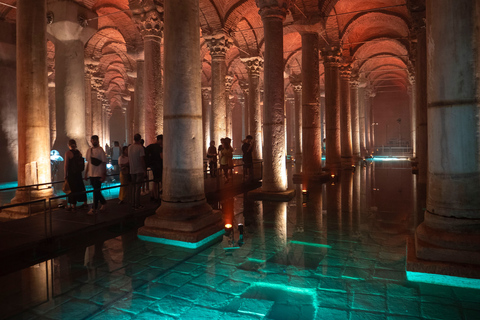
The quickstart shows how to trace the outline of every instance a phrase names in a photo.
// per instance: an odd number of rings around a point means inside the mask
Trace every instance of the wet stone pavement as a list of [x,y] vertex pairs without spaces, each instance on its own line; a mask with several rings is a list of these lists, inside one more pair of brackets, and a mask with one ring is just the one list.
[[11,319],[267,319],[275,320],[316,319],[396,319],[480,319],[480,290],[408,282],[405,277],[406,240],[420,221],[421,205],[417,198],[414,178],[408,165],[369,163],[367,167],[342,175],[339,181],[309,188],[308,195],[303,195],[300,186],[290,185],[298,190],[296,197],[288,203],[253,201],[242,195],[212,205],[223,210],[225,221],[232,222],[234,230],[212,245],[196,250],[191,250],[138,240],[133,232],[64,255],[0,279],[1,283],[9,294],[2,293],[2,308]]

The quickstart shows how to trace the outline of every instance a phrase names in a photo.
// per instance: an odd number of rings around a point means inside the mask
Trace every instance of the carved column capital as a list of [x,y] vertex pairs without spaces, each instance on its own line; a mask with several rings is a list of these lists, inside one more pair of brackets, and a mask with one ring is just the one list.
[[350,84],[351,88],[356,89],[358,89],[360,84],[361,83],[357,80],[359,79],[353,79],[355,80],[350,80]]
[[234,77],[229,75],[226,75],[225,78],[225,90],[227,93],[230,92],[231,89],[234,81]]
[[239,80],[239,85],[243,92],[248,95],[249,91],[249,83],[247,81],[241,80],[240,82]]
[[164,9],[162,4],[157,0],[129,0],[129,4],[133,14],[133,18],[138,28],[143,36],[146,37],[152,36],[153,37],[163,37],[164,19]]
[[209,35],[205,35],[203,36],[206,42],[207,46],[210,51],[210,55],[214,58],[220,57],[221,58],[225,58],[225,56],[228,50],[232,45],[233,43],[230,37],[229,37],[223,33],[216,33],[218,34]]
[[288,12],[288,9],[290,4],[290,0],[256,0],[256,4],[259,9],[259,13],[262,18],[268,18],[275,17],[284,20]]
[[340,66],[342,55],[341,57],[341,52],[339,48],[337,47],[328,47],[321,49],[321,54],[323,58],[324,64],[325,66],[330,67],[336,67]]
[[201,91],[202,93],[202,98],[205,99],[209,99],[211,94],[211,88],[209,87],[202,87]]
[[294,91],[297,92],[302,92],[302,79],[301,74],[292,74],[289,78],[289,79]]
[[352,69],[350,65],[343,65],[339,68],[340,72],[340,77],[344,80],[345,80],[349,81],[351,77],[352,71]]
[[88,76],[92,77],[94,74],[98,73],[99,69],[99,61],[91,59],[85,59],[85,75]]
[[103,78],[95,76],[92,76],[91,79],[91,83],[92,89],[97,91],[98,92],[102,91],[104,92],[106,91],[102,89],[103,85]]
[[263,70],[263,66],[264,62],[263,58],[259,57],[251,57],[247,58],[241,58],[241,62],[244,63],[245,66],[250,77],[251,76],[259,76],[261,71]]

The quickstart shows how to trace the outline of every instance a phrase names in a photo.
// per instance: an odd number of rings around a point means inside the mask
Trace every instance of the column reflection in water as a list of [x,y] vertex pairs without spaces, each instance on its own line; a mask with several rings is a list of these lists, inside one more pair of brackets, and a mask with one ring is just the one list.
[[344,225],[350,236],[354,230],[353,227],[353,175],[350,170],[346,170],[342,173],[341,177],[341,198],[342,220],[344,221]]
[[326,206],[327,210],[328,226],[329,230],[334,230],[333,234],[334,233],[341,235],[343,232],[343,228],[342,213],[341,192],[341,188],[339,182],[334,182],[326,184]]
[[361,211],[361,180],[363,172],[363,167],[357,165],[355,172],[353,176],[353,218],[354,222],[353,222],[355,230],[359,230]]
[[364,165],[366,166],[362,166],[361,170],[360,179],[360,186],[361,184],[360,191],[360,210],[361,212],[359,216],[359,225],[362,225],[363,221],[363,216],[367,211],[367,178],[366,180],[368,168],[368,164]]
[[261,201],[256,201],[248,198],[246,192],[244,195],[244,207],[243,214],[244,218],[245,232],[246,236],[251,235],[253,236],[247,240],[251,242],[252,251],[250,258],[262,260],[266,259],[264,250],[265,248],[265,235],[263,221],[263,207]]

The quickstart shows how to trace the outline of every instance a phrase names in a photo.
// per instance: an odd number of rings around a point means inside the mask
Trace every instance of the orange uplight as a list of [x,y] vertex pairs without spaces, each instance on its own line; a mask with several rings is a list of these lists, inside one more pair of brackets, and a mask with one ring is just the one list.
[[335,174],[331,174],[331,177],[332,179],[335,178]]
[[302,189],[302,193],[304,194],[308,192],[307,191],[306,189]]
[[229,229],[232,228],[232,224],[225,224],[225,228]]

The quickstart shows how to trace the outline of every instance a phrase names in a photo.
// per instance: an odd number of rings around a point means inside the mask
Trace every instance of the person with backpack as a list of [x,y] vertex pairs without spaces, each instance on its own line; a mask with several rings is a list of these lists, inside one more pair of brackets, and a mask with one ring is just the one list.
[[71,191],[68,196],[67,211],[75,211],[77,202],[83,202],[85,205],[87,201],[87,197],[85,192],[85,188],[82,177],[82,173],[85,167],[84,159],[81,153],[77,148],[76,142],[74,139],[70,139],[68,143],[69,150],[65,154],[65,170],[64,168],[65,176],[65,180],[68,184]]

